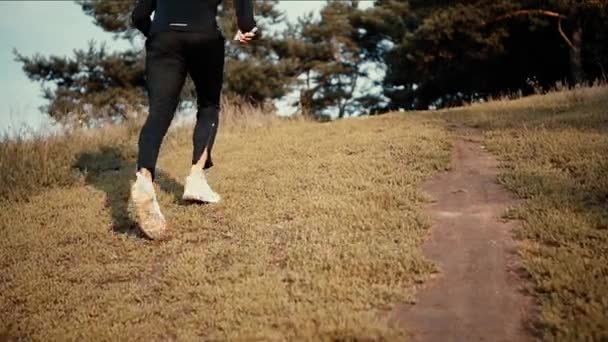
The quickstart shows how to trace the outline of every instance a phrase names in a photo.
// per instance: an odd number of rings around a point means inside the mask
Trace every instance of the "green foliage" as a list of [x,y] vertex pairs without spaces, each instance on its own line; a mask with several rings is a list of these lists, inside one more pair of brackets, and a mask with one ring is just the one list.
[[[44,96],[50,103],[41,109],[53,118],[65,122],[69,121],[87,125],[106,120],[126,119],[133,109],[145,104],[145,91],[144,62],[142,46],[137,44],[134,38],[139,34],[131,27],[130,14],[135,1],[94,0],[94,1],[77,2],[85,14],[93,17],[95,24],[108,32],[114,33],[116,39],[129,39],[133,48],[123,52],[109,53],[104,46],[97,47],[92,41],[87,50],[77,50],[72,57],[45,56],[37,55],[28,58],[15,51],[16,59],[23,64],[23,68],[28,78],[42,83]],[[220,15],[220,25],[228,42],[227,51],[225,92],[234,94],[255,104],[263,104],[268,100],[283,96],[287,90],[287,86],[293,79],[293,62],[279,59],[273,49],[279,44],[278,34],[271,33],[271,27],[284,21],[284,15],[275,8],[277,0],[255,1],[255,11],[261,32],[265,36],[249,46],[241,46],[231,40],[236,30],[236,25],[232,0],[225,0]],[[191,101],[196,97],[192,82],[188,81],[182,95],[182,100]],[[56,87],[48,87],[49,82]]]
[[352,18],[353,24],[357,29],[357,41],[368,58],[375,61],[382,61],[383,55],[387,49],[386,45],[381,44],[389,41],[396,42],[400,41],[404,34],[415,27],[414,23],[416,19],[412,14],[410,3],[406,1],[398,0],[377,0],[375,6],[365,11],[358,11]]
[[140,54],[134,51],[116,52],[110,54],[103,45],[97,47],[94,42],[90,42],[87,50],[75,50],[73,58],[55,56],[45,57],[38,55],[31,57],[24,56],[15,51],[16,59],[23,64],[23,70],[31,80],[42,82],[43,86],[49,83],[55,84],[56,88],[44,87],[44,98],[49,100],[49,104],[43,107],[44,112],[60,122],[77,121],[83,124],[91,124],[97,120],[112,119],[119,117],[126,119],[133,108],[143,104],[144,66]]
[[[457,104],[479,97],[524,89],[524,93],[532,91],[531,83],[546,87],[566,79],[576,83],[601,77],[608,60],[602,53],[607,45],[606,34],[606,4],[602,1],[541,1],[531,0],[509,1],[409,1],[409,10],[404,4],[399,12],[394,1],[377,1],[376,7],[368,11],[363,22],[366,28],[372,28],[384,34],[372,30],[369,35],[376,38],[376,43],[389,38],[395,48],[382,52],[387,68],[387,74],[384,85],[386,94],[391,100],[392,107],[425,108],[432,104],[443,106]],[[560,18],[541,13],[540,9],[554,12]],[[384,17],[380,23],[374,23],[369,17]],[[563,36],[560,32],[558,24],[562,26]]]
[[[254,104],[262,104],[268,100],[280,98],[287,93],[289,84],[293,81],[295,66],[292,59],[280,59],[276,51],[283,43],[279,32],[272,32],[275,26],[285,22],[285,15],[275,8],[279,0],[263,0],[254,2],[254,9],[259,31],[259,37],[253,42],[245,46],[231,41],[227,47],[227,60],[225,72],[225,92],[238,95]],[[220,25],[224,34],[229,41],[237,31],[236,20],[232,0],[223,0]]]
[[358,27],[356,25],[359,13],[358,1],[336,1],[327,3],[321,11],[319,20],[315,20],[311,14],[301,17],[296,25],[291,26],[285,37],[285,44],[280,51],[286,56],[294,59],[298,66],[300,92],[299,106],[303,114],[319,118],[328,115],[328,111],[336,111],[339,118],[364,111],[362,104],[365,99],[367,104],[372,102],[369,97],[359,97],[355,94],[357,83],[360,79],[367,76],[361,69],[362,64],[369,59],[365,49],[359,41]]
[[97,0],[90,0],[86,1],[76,1],[82,8],[85,14],[93,17],[96,25],[100,26],[103,30],[117,34],[117,36],[123,36],[128,38],[132,38],[135,30],[133,28],[130,21],[130,12],[135,4],[136,0],[123,0],[119,1]]
[[[223,0],[219,24],[228,42],[224,92],[230,95],[237,95],[252,104],[266,107],[292,90],[300,91],[298,104],[301,114],[317,118],[326,117],[331,111],[340,117],[403,108],[410,109],[459,105],[472,100],[520,91],[526,94],[551,87],[557,82],[582,83],[606,77],[608,65],[608,2],[601,0],[455,0],[376,0],[373,7],[362,11],[357,0],[327,2],[317,18],[305,14],[294,23],[286,23],[284,14],[276,8],[278,0],[254,1],[260,37],[246,47],[231,40],[237,29],[232,0]],[[88,50],[75,52],[73,57],[39,56],[27,57],[15,53],[29,78],[43,83],[44,96],[50,103],[43,109],[58,120],[73,119],[85,124],[107,119],[126,118],[130,108],[145,104],[142,50],[136,38],[140,34],[131,28],[130,14],[134,1],[95,0],[78,3],[85,14],[91,16],[96,24],[119,39],[129,39],[133,47],[129,51],[113,53],[91,44]],[[360,87],[363,81],[369,84],[365,67],[371,63],[386,70],[386,75],[382,83],[382,93],[368,92]],[[188,81],[182,95],[185,105],[195,98],[194,85]]]

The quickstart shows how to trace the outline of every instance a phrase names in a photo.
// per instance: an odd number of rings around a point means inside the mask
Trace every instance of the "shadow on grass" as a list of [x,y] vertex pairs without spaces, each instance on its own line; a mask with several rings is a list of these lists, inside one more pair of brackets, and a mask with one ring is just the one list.
[[[130,190],[132,183],[135,179],[135,163],[134,152],[114,146],[105,146],[96,151],[80,153],[77,158],[74,167],[84,174],[86,183],[106,193],[105,207],[110,209],[112,218],[112,230],[117,233],[143,238],[144,236],[139,229],[137,224],[128,213]],[[179,183],[161,170],[157,170],[155,181],[163,191],[172,194],[176,203],[181,203],[181,196],[183,192],[183,185]]]

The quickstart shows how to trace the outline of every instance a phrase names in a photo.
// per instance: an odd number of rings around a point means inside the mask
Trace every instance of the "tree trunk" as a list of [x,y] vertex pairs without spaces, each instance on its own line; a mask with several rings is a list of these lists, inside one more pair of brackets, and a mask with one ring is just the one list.
[[345,113],[345,111],[346,101],[342,102],[343,101],[338,100],[338,107],[339,109],[338,118],[341,119],[344,117]]
[[572,38],[573,47],[570,50],[570,59],[571,67],[572,79],[575,84],[579,84],[584,81],[585,77],[583,69],[582,50],[582,37],[583,31],[582,26],[578,26],[573,33]]
[[300,108],[300,113],[304,116],[308,117],[312,116],[312,98],[314,91],[310,87],[310,70],[306,70],[306,89],[302,90],[301,89],[299,102]]
[[[521,10],[512,12],[501,16],[494,20],[493,22],[498,22],[518,16],[527,15],[539,15],[558,18],[558,30],[570,48],[570,70],[572,82],[574,84],[579,84],[585,81],[585,75],[583,67],[583,57],[582,53],[583,41],[583,18],[579,5],[572,5],[568,16],[566,16],[557,12],[542,10]],[[568,36],[562,29],[562,20],[567,19],[572,32],[572,36],[570,39]]]
[[572,44],[570,51],[570,55],[571,73],[572,81],[575,85],[584,82],[585,78],[583,67],[582,47],[583,45],[583,30],[582,19],[577,9],[572,9],[574,10],[570,13],[571,17],[572,36],[571,40]]
[[302,115],[308,117],[312,117],[314,113],[313,114],[312,105],[312,98],[314,93],[312,90],[306,89],[301,91],[300,96],[300,110]]

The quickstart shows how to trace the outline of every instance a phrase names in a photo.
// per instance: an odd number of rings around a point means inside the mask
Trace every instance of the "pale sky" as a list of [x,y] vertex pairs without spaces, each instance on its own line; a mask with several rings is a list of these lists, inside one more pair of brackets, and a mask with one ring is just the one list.
[[[92,18],[83,14],[79,6],[72,1],[30,1],[20,0],[10,1],[2,0],[0,4],[0,132],[13,129],[24,124],[36,128],[43,126],[47,120],[37,108],[45,102],[41,97],[40,84],[30,81],[21,70],[21,65],[14,61],[13,47],[26,56],[31,56],[37,53],[44,55],[72,55],[73,49],[85,49],[89,40],[105,41],[110,49],[120,49],[128,47],[128,43],[122,40],[114,41],[111,35],[93,24]],[[317,0],[281,0],[278,7],[285,11],[290,21],[309,11],[318,11],[325,1]],[[362,1],[362,7],[371,5],[371,1]]]

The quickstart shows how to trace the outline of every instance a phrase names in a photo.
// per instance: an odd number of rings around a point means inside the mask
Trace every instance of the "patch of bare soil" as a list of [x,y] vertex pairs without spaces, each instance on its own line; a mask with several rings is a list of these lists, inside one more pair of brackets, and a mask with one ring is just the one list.
[[398,307],[392,314],[393,323],[406,327],[414,341],[524,341],[530,339],[525,324],[531,301],[522,293],[522,283],[517,274],[517,263],[512,230],[518,222],[504,222],[501,218],[507,208],[514,203],[514,197],[497,182],[497,161],[476,142],[457,140],[454,145],[451,170],[435,177],[424,186],[424,190],[435,200],[427,208],[427,212],[433,221],[430,236],[423,245],[424,254],[439,265],[440,273],[436,279],[430,281],[419,291],[416,304]]

